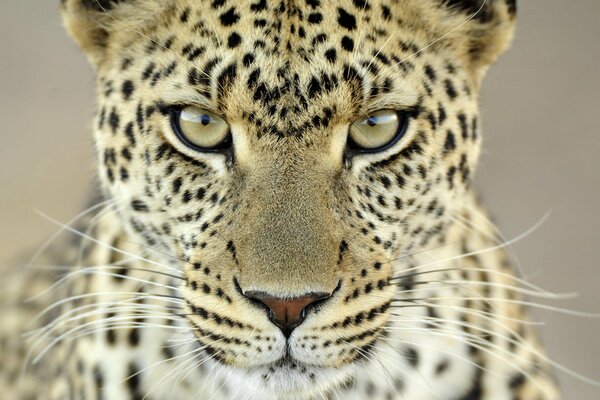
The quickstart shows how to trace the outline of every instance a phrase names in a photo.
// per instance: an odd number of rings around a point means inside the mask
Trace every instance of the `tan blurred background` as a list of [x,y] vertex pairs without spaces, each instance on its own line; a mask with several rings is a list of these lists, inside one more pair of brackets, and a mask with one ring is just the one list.
[[[520,26],[514,47],[488,75],[482,99],[485,145],[477,180],[484,199],[507,237],[514,237],[535,224],[547,211],[552,210],[549,220],[536,232],[515,246],[527,277],[550,290],[563,291],[576,290],[582,294],[577,300],[560,303],[574,309],[600,311],[600,108],[600,0],[527,0],[520,2]],[[48,237],[57,228],[33,212],[35,208],[65,222],[80,210],[94,172],[94,163],[90,129],[93,112],[93,75],[82,55],[62,30],[58,12],[58,0],[2,0],[0,19],[0,173],[0,265],[6,265],[14,255]],[[538,313],[538,319],[547,321],[543,337],[553,358],[580,373],[600,379],[600,321],[559,315],[555,313]],[[566,399],[599,399],[600,390],[560,374]]]

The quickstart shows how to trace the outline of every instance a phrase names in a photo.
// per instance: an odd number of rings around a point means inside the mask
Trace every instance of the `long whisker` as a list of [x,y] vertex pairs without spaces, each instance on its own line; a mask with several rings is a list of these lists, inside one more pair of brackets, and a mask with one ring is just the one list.
[[[417,370],[419,369],[415,370],[421,378],[424,387],[425,386],[426,387],[428,392],[436,398],[439,399],[438,395],[434,390],[431,384],[419,370]],[[381,342],[389,347],[390,347],[395,354],[391,354],[393,356],[397,356],[398,352],[391,344],[386,341]],[[399,396],[399,395],[394,384],[393,383],[393,377],[391,386],[393,389],[397,396]],[[390,353],[391,352],[384,352],[389,355]],[[383,349],[379,349],[380,352]]]
[[[128,302],[116,303],[112,303],[96,304],[81,306],[62,315],[50,323],[43,327],[27,333],[27,336],[33,337],[46,332],[53,330],[61,325],[94,316],[125,311],[135,311],[136,313],[145,312],[153,309],[157,309],[166,311],[170,310],[176,312],[181,311],[177,308],[173,307],[168,307],[161,305],[152,304],[126,303]],[[92,311],[82,312],[84,308],[92,308]],[[74,317],[68,317],[72,314],[76,314]]]
[[[145,279],[138,278],[123,274],[119,273],[114,273],[103,271],[100,269],[96,271],[94,267],[93,271],[89,269],[78,271],[73,272],[62,278],[51,286],[51,287],[40,294],[35,296],[33,299],[38,298],[47,292],[56,288],[65,283],[66,281],[75,277],[78,275],[86,275],[109,276],[122,279],[145,284],[161,288],[169,289],[175,291],[176,291],[180,288],[172,286],[163,284]],[[180,280],[182,278],[176,277]]]
[[[69,226],[73,224],[90,213],[95,211],[100,208],[106,206],[108,207],[114,205],[117,201],[113,199],[109,199],[96,204],[84,210],[69,220],[64,226]],[[34,262],[43,252],[47,250],[49,246],[53,243],[60,234],[64,232],[64,227],[61,227],[43,243],[41,247],[36,251],[30,259],[30,261],[24,265],[28,266]]]
[[[561,313],[567,315],[586,318],[600,318],[600,314],[596,313],[590,313],[556,307],[538,303],[521,300],[502,298],[487,298],[488,301],[495,302],[502,302],[512,304],[516,304],[539,309]],[[391,301],[395,303],[400,302],[410,302],[430,300],[456,300],[456,298],[450,297],[429,297],[427,298],[397,299]],[[481,298],[473,297],[461,297],[462,300],[481,300]]]
[[[149,389],[147,394],[142,398],[142,400],[146,399],[150,392],[151,392],[157,387],[161,385],[164,380],[168,378],[178,371],[177,369],[171,369],[173,370],[163,377]],[[219,350],[218,351],[211,355],[206,356],[196,364],[192,364],[192,370],[196,369],[205,362],[215,357],[223,351]],[[199,353],[195,355],[197,356],[202,354],[203,353]],[[195,356],[191,359],[195,358]],[[221,339],[217,340],[218,341]]]
[[180,297],[169,295],[163,295],[138,292],[94,292],[92,293],[87,293],[68,297],[57,301],[49,305],[32,318],[31,323],[38,320],[52,310],[60,306],[73,301],[86,299],[87,298],[105,296],[140,296],[149,299],[156,299],[179,304],[185,304],[183,301],[184,299]]
[[[581,381],[596,387],[600,387],[600,381],[590,378],[578,373],[555,361],[546,355],[535,349],[530,343],[520,336],[521,340],[516,340],[493,331],[484,329],[474,324],[463,323],[459,321],[451,321],[438,318],[422,317],[444,332],[448,331],[448,326],[439,322],[451,322],[461,326],[469,327],[505,340],[509,343],[513,344],[517,347],[525,348],[525,350],[539,358],[553,367]],[[463,335],[476,339],[485,346],[489,346],[510,356],[518,356],[513,352],[500,346],[488,342],[483,338],[478,338],[476,335],[467,333],[461,330],[449,328],[462,336]],[[408,328],[411,329],[425,329],[423,328]],[[403,328],[390,328],[393,329],[405,329]],[[433,321],[437,319],[438,321]]]
[[147,371],[155,368],[163,364],[183,358],[188,357],[196,353],[204,350],[204,346],[193,350],[191,348],[189,351],[182,354],[161,360],[157,362],[151,364],[145,367],[126,377],[122,382],[125,382],[132,378],[133,378]]
[[[484,352],[494,358],[504,362],[508,365],[518,370],[536,385],[544,394],[547,390],[540,384],[536,378],[532,376],[529,372],[522,368],[517,362],[513,361],[515,357],[525,362],[530,361],[522,356],[515,354],[495,344],[487,342],[483,339],[467,338],[465,332],[446,328],[433,331],[429,329],[412,327],[408,328],[390,327],[385,328],[385,330],[393,332],[398,331],[414,332],[422,334],[427,334],[435,336],[440,336],[446,338],[451,338],[469,345],[479,350]],[[504,353],[508,353],[508,357],[501,356]],[[495,352],[490,349],[492,349],[497,350]],[[456,334],[452,334],[452,332],[456,332]]]
[[[410,286],[428,285],[432,283],[438,284],[443,286],[430,286],[414,289],[401,291],[402,294],[431,289],[443,289],[447,286],[454,287],[477,286],[482,286],[492,288],[498,288],[528,296],[554,300],[572,299],[576,294],[571,293],[557,294],[528,290],[517,286],[493,282],[482,281],[454,280],[429,280],[427,281],[419,281],[411,282]],[[394,283],[399,286],[402,286],[402,283]]]
[[[483,272],[500,277],[506,278],[522,285],[546,296],[557,296],[557,298],[570,298],[578,295],[575,293],[552,293],[529,282],[520,278],[514,276],[514,275],[493,269],[469,267],[468,268],[458,267],[449,267],[447,268],[435,269],[394,276],[390,280],[390,282],[395,282],[399,280],[409,279],[418,276],[435,273],[459,271],[464,271]],[[420,270],[431,265],[419,266],[404,270],[403,272],[408,272]]]
[[[481,219],[486,223],[488,228],[492,230],[494,234],[490,234],[486,229],[483,229],[475,225],[475,222],[469,220],[465,217],[461,215],[456,215],[450,216],[451,219],[468,229],[476,232],[497,243],[501,243],[508,240],[496,225],[491,221],[480,211],[473,207],[468,208],[475,216]],[[512,246],[508,246],[506,249],[507,253],[511,260],[511,265],[513,265],[519,276],[524,276],[522,266]]]
[[[115,204],[105,208],[102,210],[90,220],[83,232],[86,235],[91,236],[94,230],[102,221],[105,216],[110,215],[118,210],[114,207],[116,203]],[[83,263],[85,250],[88,243],[85,238],[81,238],[79,243],[75,265],[82,265]]]
[[[134,327],[159,327],[163,329],[174,329],[180,331],[187,329],[193,332],[193,328],[187,328],[177,327],[170,325],[153,324],[142,322],[136,322],[135,319],[138,319],[144,316],[128,316],[124,317],[113,317],[95,321],[77,326],[60,335],[55,338],[47,345],[43,349],[32,361],[33,365],[37,364],[46,353],[57,344],[65,340],[68,340],[70,336],[74,334],[78,331],[83,331],[70,339],[73,340],[74,338],[93,333],[98,332],[97,330],[85,331],[86,328],[96,325],[100,325],[104,326],[99,331],[114,329],[121,326],[118,322],[134,320],[121,327],[128,329]],[[168,320],[179,321],[177,318],[169,316],[167,317],[161,317]],[[114,322],[114,326],[110,324]]]
[[181,272],[175,268],[162,264],[117,248],[76,230],[70,227],[65,225],[41,212],[38,213],[50,221],[60,226],[63,226],[65,230],[67,230],[75,234],[85,238],[101,246],[112,250],[124,255],[135,258],[153,265],[177,272]]
[[[521,234],[517,236],[512,239],[498,245],[492,246],[482,249],[465,253],[455,256],[450,257],[445,259],[432,262],[428,263],[418,266],[418,268],[425,268],[431,266],[442,264],[448,262],[462,259],[468,257],[474,256],[485,253],[491,252],[502,249],[513,244],[518,242],[522,240],[537,230],[540,226],[544,224],[549,217],[550,213],[548,212],[535,224],[530,228]],[[386,263],[390,263],[395,261],[398,259],[394,259],[386,262]]]
[[393,344],[404,344],[413,346],[417,348],[422,348],[445,354],[458,359],[479,369],[483,371],[499,378],[508,378],[508,375],[500,374],[496,372],[491,371],[480,364],[468,358],[440,347],[436,346],[427,345],[419,343],[382,336],[378,340],[389,342]]

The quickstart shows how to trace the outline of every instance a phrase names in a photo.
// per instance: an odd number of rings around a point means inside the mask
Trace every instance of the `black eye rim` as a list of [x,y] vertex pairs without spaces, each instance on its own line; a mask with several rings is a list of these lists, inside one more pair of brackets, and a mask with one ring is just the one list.
[[410,111],[404,110],[389,110],[395,112],[398,117],[399,123],[398,129],[394,135],[393,139],[384,145],[373,149],[364,148],[355,142],[348,131],[347,147],[347,151],[351,156],[363,154],[370,154],[382,152],[391,148],[405,135],[409,125],[410,119]]
[[182,131],[179,121],[182,112],[187,106],[176,106],[170,108],[169,113],[170,123],[171,127],[177,138],[181,142],[187,147],[195,151],[207,153],[222,153],[226,152],[232,147],[232,143],[231,131],[229,127],[226,137],[220,143],[213,147],[205,147],[199,146],[189,141],[186,136]]

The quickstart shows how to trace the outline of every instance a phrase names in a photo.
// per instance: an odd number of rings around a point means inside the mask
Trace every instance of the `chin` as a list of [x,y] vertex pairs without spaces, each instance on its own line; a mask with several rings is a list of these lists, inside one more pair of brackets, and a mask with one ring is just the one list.
[[248,400],[302,400],[309,399],[316,395],[323,395],[348,380],[353,369],[351,365],[335,368],[304,365],[286,359],[282,359],[270,365],[251,368],[241,368],[224,365],[220,363],[214,369],[215,373],[227,379],[238,393],[231,393],[232,398],[242,397]]

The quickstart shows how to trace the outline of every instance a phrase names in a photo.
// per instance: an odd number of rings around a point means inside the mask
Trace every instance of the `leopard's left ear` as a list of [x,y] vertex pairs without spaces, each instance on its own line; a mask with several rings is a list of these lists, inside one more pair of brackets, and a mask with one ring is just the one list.
[[474,69],[481,69],[490,65],[509,47],[513,36],[516,16],[517,0],[439,0],[442,6],[454,15],[459,17],[455,21],[469,21],[464,24],[464,31],[466,35],[465,49],[466,55],[472,62]]

